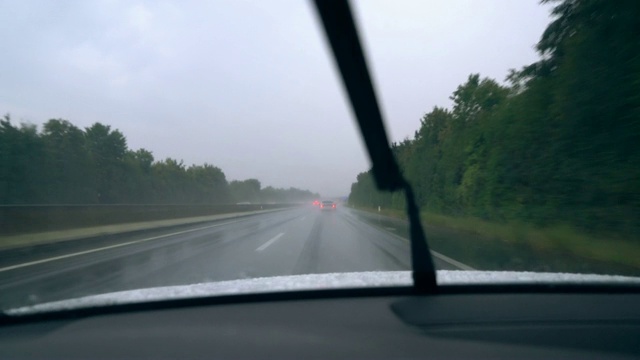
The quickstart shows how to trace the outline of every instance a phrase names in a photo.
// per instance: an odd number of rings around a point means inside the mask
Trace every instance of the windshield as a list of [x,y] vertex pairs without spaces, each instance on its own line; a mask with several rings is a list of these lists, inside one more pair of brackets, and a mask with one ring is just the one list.
[[[225,1],[212,2],[4,1],[0,21],[8,31],[0,34],[2,78],[0,88],[0,188],[0,310],[119,291],[251,280],[255,291],[287,288],[267,280],[313,283],[325,287],[340,286],[342,279],[327,274],[357,274],[344,284],[406,284],[412,264],[406,193],[378,191],[372,165],[384,174],[388,169],[371,163],[331,48],[312,2],[292,0],[265,2]],[[580,281],[566,273],[636,277],[640,274],[640,81],[637,5],[625,1],[454,1],[356,1],[351,4],[395,161],[412,191],[441,284],[452,279],[497,281],[496,272],[504,272],[502,281],[522,279],[517,273],[545,273],[543,280]],[[283,277],[315,273],[326,277]]]

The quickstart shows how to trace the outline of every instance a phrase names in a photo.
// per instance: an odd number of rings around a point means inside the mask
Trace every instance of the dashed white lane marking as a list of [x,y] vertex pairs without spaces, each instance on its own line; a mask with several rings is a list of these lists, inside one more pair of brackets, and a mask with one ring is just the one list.
[[281,237],[285,234],[284,233],[280,233],[256,249],[255,251],[259,251],[259,252],[264,250],[269,246],[279,239]]
[[133,241],[84,251],[63,255],[39,260],[15,265],[2,268],[0,268],[0,272],[2,272],[52,261],[73,257],[96,252],[120,247],[144,242],[148,241],[197,231],[225,225],[239,222],[245,220],[239,220],[218,224],[192,229],[173,233],[157,236]]

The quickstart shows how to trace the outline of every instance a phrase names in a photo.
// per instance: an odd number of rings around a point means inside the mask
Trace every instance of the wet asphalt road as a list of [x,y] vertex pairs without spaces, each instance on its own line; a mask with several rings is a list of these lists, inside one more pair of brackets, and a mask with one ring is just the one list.
[[[13,307],[109,292],[151,287],[272,276],[299,274],[410,269],[409,241],[392,234],[403,231],[392,226],[376,224],[372,217],[354,210],[340,207],[335,211],[322,211],[313,207],[299,207],[291,209],[257,215],[186,226],[177,227],[39,247],[24,251],[0,252],[0,308],[5,309]],[[455,264],[435,258],[437,269],[458,269]]]

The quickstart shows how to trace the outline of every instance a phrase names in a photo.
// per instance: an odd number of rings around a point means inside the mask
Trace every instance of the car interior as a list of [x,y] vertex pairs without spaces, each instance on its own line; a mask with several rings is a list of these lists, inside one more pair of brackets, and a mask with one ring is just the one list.
[[546,358],[640,358],[640,287],[621,284],[437,285],[436,272],[411,186],[403,177],[392,153],[349,2],[316,0],[314,4],[348,96],[371,161],[374,178],[379,189],[404,192],[410,224],[413,286],[382,287],[263,293],[206,297],[83,308],[22,315],[0,314],[0,359],[38,358],[390,358]]

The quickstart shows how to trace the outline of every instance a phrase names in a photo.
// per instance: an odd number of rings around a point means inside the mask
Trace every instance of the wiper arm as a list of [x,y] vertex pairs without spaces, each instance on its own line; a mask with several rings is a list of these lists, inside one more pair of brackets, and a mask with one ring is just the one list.
[[420,220],[418,207],[411,186],[402,175],[390,148],[381,113],[379,108],[359,37],[349,4],[347,0],[315,0],[315,5],[324,27],[325,32],[332,48],[335,60],[338,66],[354,112],[371,160],[373,176],[378,189],[388,191],[404,190],[406,199],[410,229],[413,278],[415,289],[420,292],[435,292],[437,288],[435,267]]

